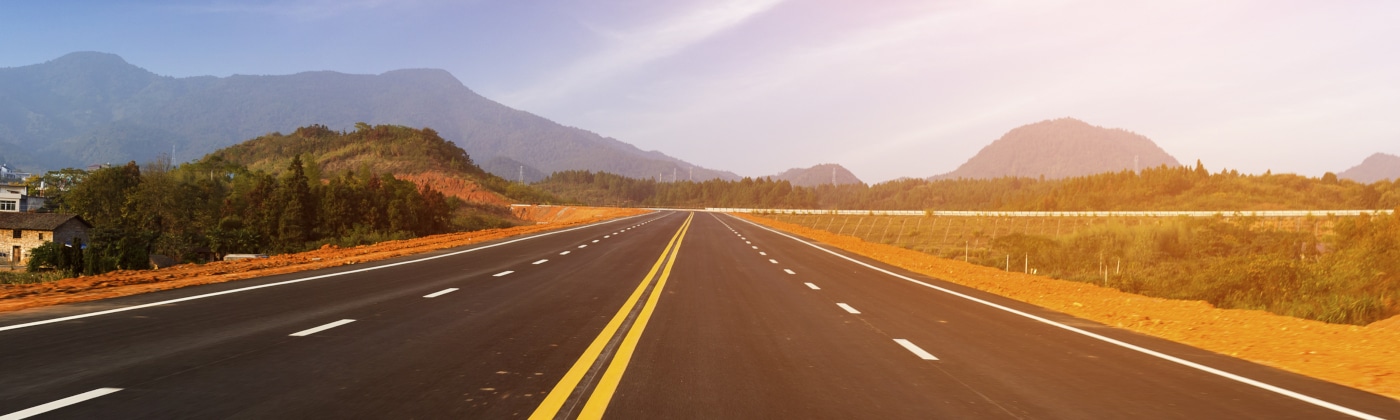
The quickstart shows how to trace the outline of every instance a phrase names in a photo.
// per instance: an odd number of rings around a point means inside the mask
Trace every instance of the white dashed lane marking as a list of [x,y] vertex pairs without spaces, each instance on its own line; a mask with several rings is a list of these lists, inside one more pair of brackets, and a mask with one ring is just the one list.
[[290,334],[289,336],[306,336],[353,322],[356,320],[351,319],[343,319],[338,321],[337,321],[309,329]]
[[939,359],[906,339],[894,339],[894,341],[924,360],[939,360]]
[[813,290],[821,290],[820,287],[819,287],[813,283],[808,282],[804,284],[806,285],[806,286]]
[[423,296],[425,298],[434,298],[440,296],[459,290],[458,288],[449,288],[447,289]]
[[508,275],[514,272],[515,271],[511,271],[507,270],[509,271],[503,271],[492,276],[495,277],[500,277]]
[[859,314],[862,313],[849,305],[845,303],[837,303],[837,305],[849,313],[854,314]]
[[770,263],[774,264],[778,264],[778,262],[774,259],[769,259]]
[[790,269],[784,269],[783,271],[791,275],[795,275],[796,273]]
[[532,263],[532,265],[538,265],[550,261],[547,259],[542,259]]

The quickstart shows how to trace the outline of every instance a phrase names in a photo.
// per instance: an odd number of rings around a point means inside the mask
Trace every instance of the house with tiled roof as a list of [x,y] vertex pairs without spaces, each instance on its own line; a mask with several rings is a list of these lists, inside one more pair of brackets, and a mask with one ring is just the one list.
[[0,265],[19,266],[27,264],[29,251],[47,242],[56,242],[76,247],[81,247],[88,242],[88,230],[93,227],[79,216],[70,214],[0,212],[0,259]]

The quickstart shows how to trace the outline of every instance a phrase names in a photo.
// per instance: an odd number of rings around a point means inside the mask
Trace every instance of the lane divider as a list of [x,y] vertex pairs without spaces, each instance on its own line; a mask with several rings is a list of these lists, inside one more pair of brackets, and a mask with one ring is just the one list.
[[501,277],[514,273],[514,271],[508,270],[493,275],[493,277]]
[[836,303],[837,305],[849,313],[854,314],[860,314],[861,312],[860,311],[845,303]]
[[906,339],[894,339],[894,341],[923,360],[930,360],[935,361],[939,360],[938,358]]
[[[587,393],[587,399],[577,417],[583,419],[601,418],[617,388],[638,342],[655,308],[670,275],[682,243],[694,217],[692,212],[670,240],[648,273],[614,316],[557,384],[547,393],[545,398],[530,416],[529,419],[542,419],[567,418]],[[606,361],[607,366],[600,378],[596,375]],[[596,377],[597,384],[591,384]]]
[[542,259],[532,263],[532,265],[537,265],[542,264],[549,261],[548,259]]
[[813,283],[809,282],[805,283],[805,285],[813,290],[821,290],[820,287],[819,287]]
[[58,409],[117,392],[122,390],[122,388],[100,388],[94,390],[75,395],[5,415],[0,417],[0,420],[17,420],[24,419]]
[[1157,351],[1064,324],[1042,317],[906,276],[875,266],[817,245],[789,234],[732,215],[728,216],[758,228],[792,240],[881,273],[938,291],[1026,318],[1041,323],[1110,344],[1251,386],[1353,417],[1370,420],[1383,420],[1383,418],[1301,393]]
[[425,298],[433,298],[437,297],[459,290],[458,288],[449,288],[447,289],[423,296]]
[[790,269],[784,269],[783,271],[791,275],[795,275],[796,273]]
[[290,334],[289,336],[303,337],[340,326],[354,322],[354,319],[343,319],[338,321],[337,321],[309,329]]

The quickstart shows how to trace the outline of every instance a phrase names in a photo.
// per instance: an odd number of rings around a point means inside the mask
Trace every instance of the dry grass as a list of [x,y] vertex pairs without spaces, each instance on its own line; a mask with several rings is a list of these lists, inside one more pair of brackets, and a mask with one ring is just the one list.
[[1084,283],[1023,274],[946,259],[895,246],[867,242],[861,239],[751,215],[737,215],[748,220],[805,237],[908,270],[1108,325],[1115,326],[1395,398],[1400,398],[1400,326],[1400,320],[1393,319],[1364,326],[1331,324],[1272,314],[1264,311],[1215,308],[1204,302],[1145,297]]

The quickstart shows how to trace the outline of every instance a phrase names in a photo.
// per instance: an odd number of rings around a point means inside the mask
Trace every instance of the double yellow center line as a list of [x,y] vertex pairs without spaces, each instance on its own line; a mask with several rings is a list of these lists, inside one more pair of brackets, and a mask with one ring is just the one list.
[[[632,318],[631,326],[624,331],[626,335],[611,353],[611,360],[578,414],[578,419],[598,419],[602,417],[627,367],[670,274],[681,244],[694,216],[692,212],[669,242],[651,269],[624,304],[571,368],[548,394],[542,403],[530,416],[531,420],[544,419],[567,418],[573,407],[564,408],[576,390],[581,394],[590,384],[582,382],[598,363],[628,319]],[[632,315],[643,295],[647,300],[633,319]],[[649,294],[645,293],[656,278]]]

